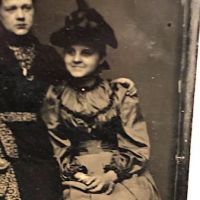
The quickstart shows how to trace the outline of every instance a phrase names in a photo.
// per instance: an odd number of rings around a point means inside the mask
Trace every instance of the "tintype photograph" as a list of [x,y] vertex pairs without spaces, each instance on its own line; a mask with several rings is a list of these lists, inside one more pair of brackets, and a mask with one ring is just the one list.
[[0,200],[112,200],[116,199],[133,200],[186,200],[190,143],[195,70],[195,62],[198,21],[199,5],[197,0],[90,0],[0,0]]

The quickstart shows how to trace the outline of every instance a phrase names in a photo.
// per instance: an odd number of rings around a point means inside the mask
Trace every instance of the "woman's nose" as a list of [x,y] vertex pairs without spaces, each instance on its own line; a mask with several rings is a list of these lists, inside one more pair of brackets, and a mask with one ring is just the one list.
[[81,63],[82,62],[81,57],[82,56],[78,53],[76,53],[73,57],[73,62],[76,63]]
[[25,19],[25,15],[23,10],[22,9],[18,9],[16,12],[16,15],[17,19],[24,20]]

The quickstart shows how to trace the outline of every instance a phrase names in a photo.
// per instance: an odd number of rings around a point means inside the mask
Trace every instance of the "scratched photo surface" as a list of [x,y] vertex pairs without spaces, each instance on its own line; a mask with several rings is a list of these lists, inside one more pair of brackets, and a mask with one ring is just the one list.
[[[175,169],[175,150],[177,136],[178,106],[178,80],[180,67],[181,47],[182,15],[182,6],[180,0],[108,0],[88,0],[87,2],[104,16],[106,20],[114,29],[119,43],[118,49],[114,50],[108,49],[108,60],[111,66],[111,70],[104,72],[103,76],[106,78],[126,77],[132,79],[135,83],[139,93],[140,103],[144,117],[147,122],[151,143],[151,150],[150,169],[163,200],[167,200],[172,199],[174,183]],[[37,9],[34,27],[34,31],[42,43],[49,44],[49,35],[63,25],[65,16],[75,9],[76,5],[74,0],[43,0],[37,2]]]
[[[180,66],[181,48],[182,14],[182,8],[181,1],[170,0],[166,1],[160,0],[152,0],[148,1],[144,0],[88,0],[87,2],[101,13],[113,28],[119,42],[119,48],[108,52],[108,60],[111,66],[111,70],[104,72],[104,78],[128,77],[135,82],[138,89],[142,111],[148,126],[151,143],[151,153],[150,168],[163,200],[167,200],[172,199],[174,183],[174,157],[177,136],[176,135],[178,114],[178,79]],[[50,33],[63,25],[65,16],[76,8],[75,0],[59,0],[59,2],[52,0],[44,0],[38,4],[35,27],[35,31],[42,42],[48,43]]]
[[[177,0],[149,0],[151,1],[141,0],[88,0],[88,3],[99,11],[113,28],[119,42],[119,48],[108,52],[108,60],[111,66],[111,70],[104,73],[104,77],[112,78],[121,77],[127,77],[131,79],[135,82],[139,92],[140,102],[143,114],[147,122],[151,141],[151,153],[150,168],[163,200],[167,200],[172,199],[174,182],[174,159],[176,140],[177,121],[178,119],[177,113],[178,97],[178,78],[180,66],[181,46],[182,16],[182,8],[181,1]],[[42,42],[49,43],[49,37],[50,33],[62,26],[64,21],[64,17],[76,8],[75,0],[62,0],[58,1],[50,0],[44,0],[38,3],[38,7],[35,26],[34,28],[36,33]]]

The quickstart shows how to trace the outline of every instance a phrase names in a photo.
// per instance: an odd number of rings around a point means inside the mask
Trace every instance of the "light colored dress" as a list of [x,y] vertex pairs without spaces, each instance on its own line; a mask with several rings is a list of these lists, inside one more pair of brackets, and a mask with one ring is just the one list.
[[97,84],[92,88],[76,88],[74,84],[65,83],[59,86],[50,86],[44,102],[43,113],[43,118],[48,127],[51,141],[54,148],[54,154],[60,166],[61,176],[64,181],[72,181],[77,182],[73,175],[77,172],[87,172],[89,175],[96,174],[100,175],[110,170],[114,170],[118,176],[118,181],[112,194],[108,195],[104,193],[93,194],[70,186],[64,190],[64,200],[74,200],[78,199],[85,200],[97,200],[101,199],[108,200],[120,199],[129,200],[160,200],[154,181],[147,169],[147,163],[149,159],[149,149],[150,151],[149,138],[147,132],[146,124],[140,112],[137,91],[135,86],[130,93],[127,88],[121,84],[99,79]]

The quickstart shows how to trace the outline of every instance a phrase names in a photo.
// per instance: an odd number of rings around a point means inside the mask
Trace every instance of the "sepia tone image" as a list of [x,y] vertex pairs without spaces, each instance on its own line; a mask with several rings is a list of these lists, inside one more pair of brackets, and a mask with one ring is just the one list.
[[0,160],[0,200],[74,200],[78,199],[89,200],[111,200],[115,199],[134,200],[186,200],[190,137],[190,128],[193,98],[192,100],[195,70],[191,61],[194,55],[187,55],[187,50],[195,51],[194,44],[189,46],[188,42],[193,32],[189,35],[187,30],[199,23],[190,24],[194,16],[194,5],[190,1],[172,0],[65,0],[0,0]]

